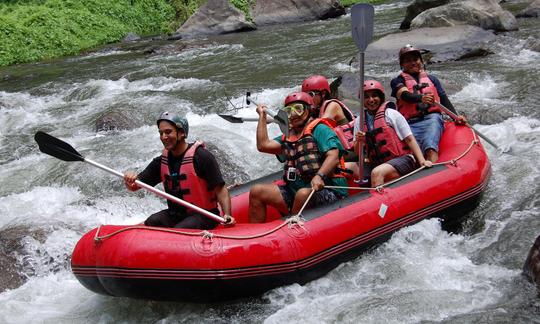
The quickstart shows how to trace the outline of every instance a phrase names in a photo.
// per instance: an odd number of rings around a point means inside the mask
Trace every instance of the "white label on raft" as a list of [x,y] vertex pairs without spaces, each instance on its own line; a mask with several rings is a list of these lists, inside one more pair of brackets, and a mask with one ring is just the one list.
[[379,209],[379,212],[378,213],[381,218],[384,218],[388,208],[388,206],[383,203],[381,203],[381,205]]

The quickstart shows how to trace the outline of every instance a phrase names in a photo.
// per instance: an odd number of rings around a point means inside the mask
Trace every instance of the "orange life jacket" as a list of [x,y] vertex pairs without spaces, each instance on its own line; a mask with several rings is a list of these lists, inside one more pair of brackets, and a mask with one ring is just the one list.
[[[319,118],[312,121],[307,125],[299,136],[292,136],[286,137],[282,134],[282,145],[285,161],[284,170],[286,174],[289,168],[295,168],[299,176],[305,181],[310,181],[315,175],[321,167],[325,157],[323,153],[319,151],[315,140],[312,135],[313,130],[317,125],[322,124],[332,128],[331,123],[326,119]],[[327,175],[330,178],[344,177],[343,172],[338,170],[345,170],[344,158],[341,156],[337,171]]]
[[[208,189],[207,181],[197,176],[193,163],[194,159],[194,155],[198,147],[205,147],[202,142],[196,141],[185,153],[179,169],[176,174],[173,169],[173,175],[171,175],[168,162],[168,150],[164,149],[162,153],[160,175],[166,192],[201,208],[208,210],[217,208],[217,198],[213,190]],[[169,209],[178,209],[179,206],[175,203],[168,201]]]

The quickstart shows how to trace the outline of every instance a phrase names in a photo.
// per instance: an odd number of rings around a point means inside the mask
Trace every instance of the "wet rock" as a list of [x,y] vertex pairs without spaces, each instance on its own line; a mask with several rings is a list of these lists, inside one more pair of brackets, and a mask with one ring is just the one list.
[[540,234],[536,239],[533,245],[530,250],[524,265],[523,269],[523,273],[529,280],[535,284],[538,291],[540,294]]
[[400,29],[409,29],[412,21],[415,17],[424,11],[428,9],[444,5],[450,2],[450,0],[414,0],[408,7],[407,5],[406,13],[405,17],[400,26]]
[[0,248],[0,293],[4,292],[5,290],[18,288],[20,286],[25,282],[25,277],[21,273],[22,270],[17,266],[17,262],[16,258],[12,255],[7,253],[1,246]]
[[245,14],[236,8],[226,0],[209,0],[206,4],[201,7],[178,29],[175,36],[186,37],[192,37],[200,35],[213,35],[252,30],[256,29],[255,25],[251,22],[247,21]]
[[385,62],[394,62],[398,65],[398,52],[400,48],[407,44],[412,44],[416,47],[429,51],[428,55],[424,55],[424,62],[438,62],[453,61],[476,56],[483,56],[491,53],[489,45],[495,39],[495,35],[491,32],[478,27],[465,25],[460,26],[431,28],[425,28],[415,29],[401,33],[388,35],[370,44],[365,53],[366,61]]
[[421,13],[411,21],[411,28],[452,26],[461,25],[469,25],[478,26],[486,30],[505,31],[517,30],[518,26],[516,18],[508,11],[503,9],[496,0],[470,0],[466,1],[454,2],[438,7],[429,9]]
[[242,166],[238,163],[233,160],[224,152],[218,148],[218,146],[213,143],[208,142],[204,142],[206,147],[216,158],[219,164],[221,172],[227,185],[239,184],[247,182],[251,179],[248,174],[242,170]]
[[539,17],[540,17],[540,0],[535,0],[527,7],[519,13],[515,16],[519,18]]
[[134,128],[138,127],[138,123],[135,122],[130,118],[126,115],[120,112],[113,111],[111,112],[107,112],[97,118],[95,124],[95,128],[96,132],[105,131],[114,131],[134,129]]
[[141,37],[135,33],[129,32],[122,40],[122,42],[132,42],[136,41],[141,40]]
[[17,256],[26,254],[25,248],[22,239],[27,236],[35,237],[37,240],[44,241],[47,233],[41,229],[35,229],[21,226],[0,230],[0,293],[8,289],[16,289],[26,282],[27,277],[32,274],[31,273],[24,275],[32,269],[26,269],[25,264],[19,263]]
[[346,12],[343,6],[337,0],[276,0],[274,1],[256,1],[252,12],[255,22],[258,26],[293,22],[298,21],[304,21],[334,18],[345,14]]

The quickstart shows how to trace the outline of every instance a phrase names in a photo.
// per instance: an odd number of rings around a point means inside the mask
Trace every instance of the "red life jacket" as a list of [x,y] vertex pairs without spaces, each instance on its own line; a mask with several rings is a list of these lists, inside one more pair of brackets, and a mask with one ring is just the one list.
[[394,158],[411,153],[410,149],[408,147],[404,142],[400,140],[396,132],[387,122],[385,116],[386,112],[388,101],[380,106],[376,112],[374,119],[373,129],[367,131],[367,117],[365,122],[364,129],[366,135],[367,153],[371,162],[373,167],[377,166]]
[[[193,158],[196,151],[199,146],[205,147],[202,142],[196,141],[185,153],[177,175],[171,176],[168,163],[168,150],[164,149],[162,153],[161,162],[161,178],[166,192],[201,208],[208,210],[217,208],[217,198],[213,190],[208,189],[207,181],[197,176],[193,162]],[[178,205],[168,201],[169,208],[176,209]]]
[[354,123],[355,117],[351,110],[342,102],[336,99],[325,100],[319,111],[319,118],[322,118],[325,112],[327,107],[330,103],[335,102],[339,104],[342,109],[344,114],[348,121],[347,123],[342,125],[338,125],[335,121],[331,120],[332,126],[330,126],[334,131],[337,135],[344,148],[347,150],[353,150],[354,134]]
[[[319,124],[323,124],[331,128],[332,126],[327,119],[318,118],[312,121],[307,125],[299,136],[293,136],[286,137],[282,134],[282,146],[285,160],[284,170],[286,174],[290,167],[296,168],[298,175],[305,181],[310,181],[315,175],[321,167],[325,157],[323,153],[319,151],[315,140],[312,135],[314,128]],[[341,157],[337,172],[333,172],[327,176],[330,178],[344,177],[343,172],[338,170],[345,170],[345,166],[343,157]]]
[[[437,90],[433,82],[429,79],[428,75],[425,71],[421,71],[419,75],[419,82],[416,82],[415,78],[405,72],[401,72],[400,76],[402,76],[405,81],[405,85],[410,93],[416,94],[431,93],[434,95],[434,101],[440,103],[440,98]],[[409,103],[398,99],[397,102],[398,111],[408,120],[415,118],[424,116],[426,114],[436,112],[441,112],[440,108],[436,106],[422,107],[426,104],[418,103]]]

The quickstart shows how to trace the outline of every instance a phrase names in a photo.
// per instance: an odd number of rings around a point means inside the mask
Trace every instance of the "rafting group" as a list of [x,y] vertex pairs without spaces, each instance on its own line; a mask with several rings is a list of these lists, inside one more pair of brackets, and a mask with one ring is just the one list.
[[[250,223],[262,223],[266,221],[267,205],[275,208],[283,215],[297,215],[302,209],[332,204],[348,196],[347,186],[352,177],[358,186],[377,187],[389,181],[403,176],[420,167],[430,167],[438,160],[439,144],[444,128],[442,108],[457,114],[439,80],[426,72],[420,49],[410,45],[400,48],[398,55],[401,73],[390,82],[392,97],[396,98],[396,103],[386,100],[384,86],[378,80],[366,80],[359,94],[365,109],[363,124],[342,101],[331,98],[329,81],[322,75],[310,76],[302,82],[301,91],[286,95],[281,115],[286,116],[284,135],[269,139],[267,128],[267,107],[263,104],[257,105],[258,121],[256,139],[258,151],[276,155],[284,167],[281,181],[254,185],[250,188],[248,218]],[[162,154],[156,158],[140,173],[130,171],[124,172],[124,183],[131,192],[140,189],[140,182],[153,186],[162,183],[167,193],[200,208],[195,210],[168,200],[168,208],[152,215],[143,223],[147,226],[204,229],[214,229],[220,222],[199,212],[201,208],[213,214],[222,214],[223,224],[230,226],[234,225],[230,195],[215,157],[200,142],[188,143],[189,124],[186,118],[168,110],[160,115],[157,122],[161,141],[164,147]],[[460,126],[467,122],[463,116],[457,116],[454,121]],[[358,163],[358,156],[362,157],[363,163]]]

